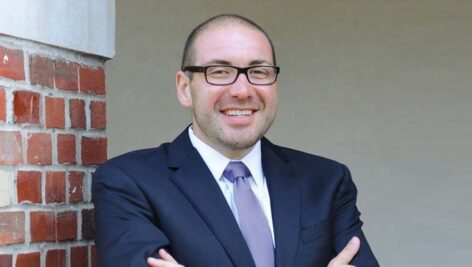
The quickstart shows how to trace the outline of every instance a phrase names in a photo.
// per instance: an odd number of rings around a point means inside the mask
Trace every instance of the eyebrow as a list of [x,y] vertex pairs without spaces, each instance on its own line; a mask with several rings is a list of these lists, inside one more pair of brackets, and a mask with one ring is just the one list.
[[249,65],[249,66],[258,65],[274,65],[274,64],[265,60],[254,60],[250,62]]
[[202,65],[231,65],[231,63],[230,62],[225,60],[214,59]]
[[[217,59],[213,59],[204,64],[202,64],[206,66],[211,65],[232,65],[229,61]],[[263,65],[273,65],[273,63],[271,63],[265,60],[254,60],[250,62],[248,66]]]

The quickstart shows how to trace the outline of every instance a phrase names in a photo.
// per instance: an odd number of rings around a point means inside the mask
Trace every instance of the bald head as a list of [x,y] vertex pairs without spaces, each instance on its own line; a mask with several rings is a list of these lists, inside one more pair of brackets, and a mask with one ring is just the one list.
[[275,53],[272,41],[268,35],[261,27],[251,20],[241,16],[234,14],[222,14],[211,18],[202,23],[192,30],[186,41],[182,60],[181,69],[187,66],[191,66],[195,64],[196,59],[195,42],[200,35],[205,32],[209,30],[217,27],[232,26],[246,26],[262,33],[267,39],[270,45],[272,52],[273,64],[276,65]]

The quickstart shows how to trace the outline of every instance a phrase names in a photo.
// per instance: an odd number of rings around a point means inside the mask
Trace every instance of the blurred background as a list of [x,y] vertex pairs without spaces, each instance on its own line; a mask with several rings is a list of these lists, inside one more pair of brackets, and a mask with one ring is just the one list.
[[191,120],[189,111],[179,106],[175,91],[175,72],[179,68],[184,42],[193,27],[211,16],[226,12],[241,14],[254,20],[264,28],[273,39],[281,71],[279,78],[280,104],[277,119],[267,136],[275,143],[338,160],[349,166],[359,190],[358,205],[365,223],[364,230],[378,259],[382,266],[466,266],[472,250],[472,191],[472,2],[468,0],[362,0],[251,1],[167,0],[142,0],[138,1],[116,1],[116,57],[106,64],[107,84],[109,158],[130,150],[155,146],[174,139]]

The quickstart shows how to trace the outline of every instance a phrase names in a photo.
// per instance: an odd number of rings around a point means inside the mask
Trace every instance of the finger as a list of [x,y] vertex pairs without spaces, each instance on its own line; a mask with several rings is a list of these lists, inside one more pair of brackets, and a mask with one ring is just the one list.
[[148,258],[147,259],[147,263],[149,267],[166,267],[165,263],[166,263],[165,261],[151,257],[150,257]]
[[338,255],[336,258],[338,258],[340,263],[345,264],[349,264],[349,263],[356,254],[358,252],[360,245],[360,241],[358,237],[354,236],[348,243],[345,247]]
[[164,249],[160,249],[159,251],[159,255],[162,259],[173,263],[177,263],[177,261],[172,257],[170,253],[169,253]]
[[329,266],[333,267],[347,265],[357,253],[360,247],[360,241],[358,237],[354,236],[348,243],[342,251],[331,261]]
[[147,259],[147,263],[149,267],[183,267],[183,266],[176,263],[161,259],[158,259],[150,257]]

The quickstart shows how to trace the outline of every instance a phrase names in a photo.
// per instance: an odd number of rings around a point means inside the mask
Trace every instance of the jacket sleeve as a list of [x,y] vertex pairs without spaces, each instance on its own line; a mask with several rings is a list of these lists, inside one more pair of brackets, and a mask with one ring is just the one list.
[[168,239],[158,227],[159,222],[150,204],[136,182],[131,178],[129,174],[119,168],[108,162],[97,169],[93,176],[92,183],[92,200],[95,206],[95,239],[99,266],[104,267],[112,267],[148,266],[146,262],[147,257],[152,256],[157,257],[156,250],[161,247],[168,246],[169,242]]
[[359,251],[353,259],[350,264],[355,266],[364,267],[378,267],[379,265],[367,241],[361,228],[363,223],[360,219],[360,213],[357,208],[356,204],[357,198],[357,189],[353,182],[349,171],[346,166],[342,165],[343,171],[343,177],[338,187],[334,201],[333,216],[334,251],[334,255],[337,255],[346,245],[353,236],[359,237],[361,244]]

